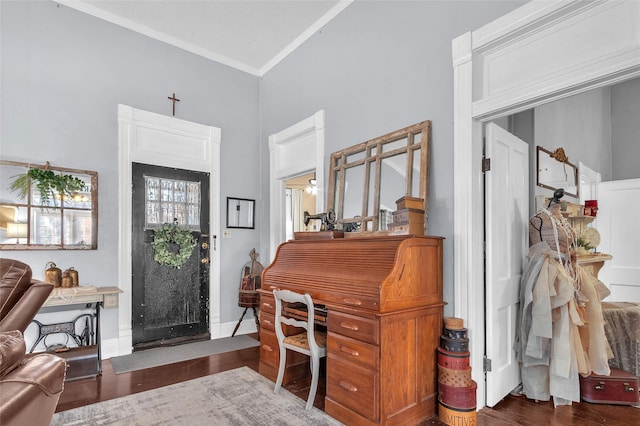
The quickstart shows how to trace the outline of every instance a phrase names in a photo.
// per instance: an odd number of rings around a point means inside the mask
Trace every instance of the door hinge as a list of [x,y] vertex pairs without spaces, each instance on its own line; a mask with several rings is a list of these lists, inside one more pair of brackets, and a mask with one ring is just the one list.
[[485,173],[491,170],[491,159],[489,158],[483,157],[482,162],[482,172]]
[[492,371],[492,360],[488,358],[485,356],[483,359],[483,370],[484,372],[488,372]]

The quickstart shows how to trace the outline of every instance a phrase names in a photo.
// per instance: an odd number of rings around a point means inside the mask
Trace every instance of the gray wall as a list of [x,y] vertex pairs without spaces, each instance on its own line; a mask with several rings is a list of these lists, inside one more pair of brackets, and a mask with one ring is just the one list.
[[607,181],[640,178],[640,77],[615,85],[596,89],[536,107],[532,117],[519,121],[526,123],[528,119],[533,126],[535,143],[531,148],[532,167],[533,195],[551,196],[552,191],[535,186],[535,166],[536,146],[539,145],[551,151],[559,147],[563,147],[570,161],[577,166],[580,161],[590,168],[601,173],[602,181]]
[[[98,250],[86,252],[68,251],[23,251],[1,252],[1,256],[16,258],[31,264],[35,277],[44,278],[45,263],[53,261],[64,269],[74,265],[85,285],[119,285],[117,275],[118,161],[117,156],[118,138],[117,105],[122,104],[166,115],[171,115],[171,102],[166,98],[174,92],[181,100],[177,105],[175,117],[222,128],[221,165],[221,206],[220,223],[225,226],[226,196],[259,199],[259,78],[189,53],[50,1],[26,2],[1,1],[0,5],[1,19],[1,132],[0,145],[2,158],[39,164],[47,161],[56,166],[98,171],[99,175],[99,233]],[[237,306],[240,271],[252,247],[259,248],[259,232],[255,230],[234,230],[231,239],[217,239],[221,259],[222,321],[236,322],[242,311]],[[105,309],[103,338],[117,337],[117,312]]]
[[611,120],[612,164],[612,180],[618,180],[640,178],[640,78],[614,85],[611,89],[611,106],[612,116]]
[[[576,95],[535,108],[535,144],[553,152],[556,148],[563,147],[570,162],[577,167],[579,160],[592,169],[601,173],[603,181],[611,180],[612,173],[611,158],[611,111],[610,92],[609,88],[605,87]],[[552,196],[552,191],[536,186],[536,195]],[[578,200],[569,200],[574,202]]]
[[[261,89],[262,139],[262,167],[268,169],[268,136],[294,124],[321,109],[326,110],[325,159],[327,166],[329,153],[427,119],[432,120],[432,133],[429,206],[429,234],[445,236],[444,285],[447,315],[453,312],[453,82],[451,51],[451,40],[461,34],[475,29],[525,3],[510,1],[427,1],[413,2],[391,1],[356,1],[343,12],[263,77]],[[263,198],[268,198],[269,189],[266,178],[262,186]],[[268,229],[262,227],[263,247],[268,244]],[[263,215],[263,223],[268,223],[268,210]]]

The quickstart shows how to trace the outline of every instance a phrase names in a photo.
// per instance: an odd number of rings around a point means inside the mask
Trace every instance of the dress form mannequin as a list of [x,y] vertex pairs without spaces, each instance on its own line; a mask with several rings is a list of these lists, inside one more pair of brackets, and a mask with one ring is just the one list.
[[523,392],[527,397],[537,400],[548,400],[553,397],[554,405],[567,405],[580,401],[579,374],[586,375],[592,372],[603,375],[609,375],[608,359],[611,353],[604,333],[597,279],[577,266],[574,248],[576,235],[566,219],[562,216],[560,199],[564,194],[564,190],[558,189],[546,207],[530,218],[529,225],[530,248],[528,261],[523,274],[520,292],[520,314],[515,347],[521,366]]
[[561,214],[561,204],[560,199],[564,194],[564,190],[560,189],[554,192],[554,196],[549,202],[547,208],[543,208],[535,215],[530,218],[529,225],[529,245],[532,246],[543,241],[547,243],[552,250],[557,252],[559,257],[566,266],[571,266],[571,270],[575,270],[576,262],[575,245],[576,235],[572,228],[567,221]]

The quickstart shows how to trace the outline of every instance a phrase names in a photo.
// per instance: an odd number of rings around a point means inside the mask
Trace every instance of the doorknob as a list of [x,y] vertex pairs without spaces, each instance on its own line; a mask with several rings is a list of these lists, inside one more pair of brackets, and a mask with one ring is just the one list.
[[208,264],[209,262],[209,258],[207,257],[203,258],[201,260],[202,265],[203,264]]
[[207,242],[203,242],[201,245],[201,248],[206,250],[207,249],[209,248],[209,244]]

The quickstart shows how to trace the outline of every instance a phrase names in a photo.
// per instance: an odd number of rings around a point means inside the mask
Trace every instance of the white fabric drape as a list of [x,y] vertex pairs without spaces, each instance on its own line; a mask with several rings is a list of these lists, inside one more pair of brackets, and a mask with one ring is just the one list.
[[541,242],[530,247],[529,260],[522,278],[520,298],[520,313],[514,349],[521,364],[523,391],[528,398],[539,400],[549,400],[553,395],[554,405],[570,405],[572,401],[580,402],[579,374],[586,376],[592,372],[602,375],[609,375],[608,361],[612,354],[605,336],[600,302],[607,294],[607,288],[590,274],[578,267],[577,284],[558,258],[556,251],[551,249],[546,242]]
[[305,231],[304,219],[303,200],[303,190],[299,189],[292,189],[292,210],[293,226],[294,232],[301,232]]

